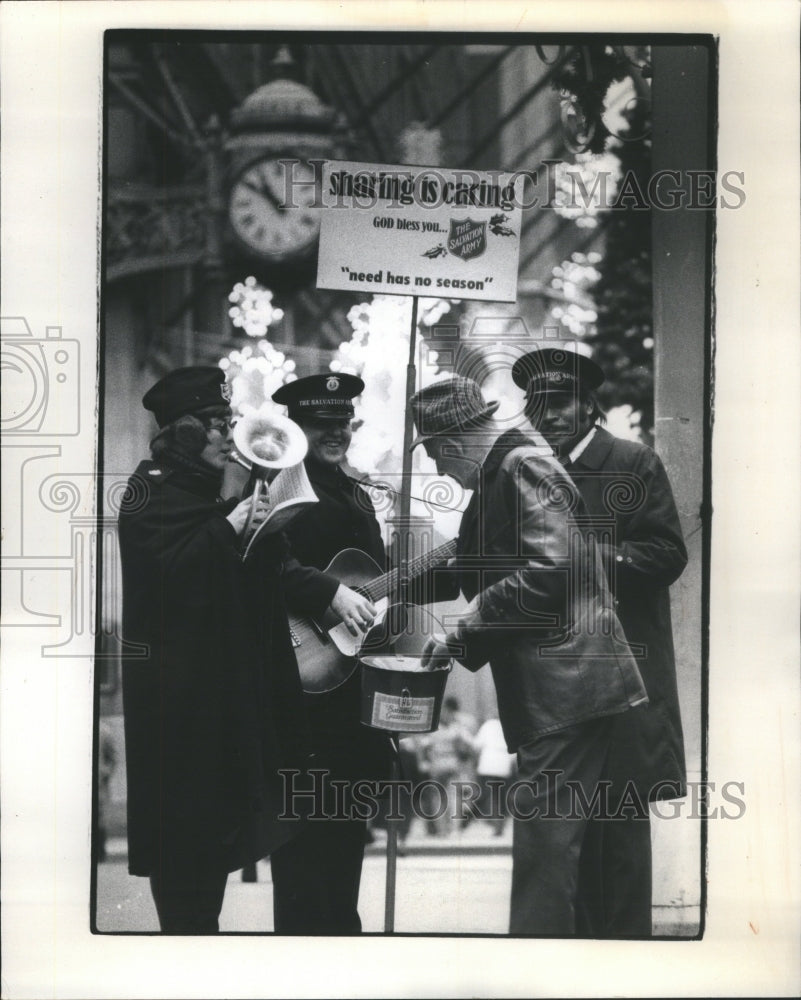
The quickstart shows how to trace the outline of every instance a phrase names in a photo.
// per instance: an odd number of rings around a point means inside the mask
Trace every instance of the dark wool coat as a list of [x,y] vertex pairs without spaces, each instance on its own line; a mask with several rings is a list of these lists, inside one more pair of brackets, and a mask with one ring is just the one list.
[[303,767],[308,751],[299,678],[289,635],[279,576],[287,545],[281,535],[268,538],[243,565],[239,552],[239,539],[225,516],[236,503],[218,498],[216,478],[144,461],[131,478],[118,522],[123,581],[123,632],[126,642],[144,645],[145,655],[138,658],[129,646],[123,662],[123,690],[126,745],[129,869],[134,875],[149,875],[163,867],[190,871],[202,867],[232,871],[271,852],[295,833],[296,824],[276,819],[283,807],[278,767]]
[[579,496],[561,466],[519,431],[502,433],[482,465],[480,485],[462,517],[457,548],[460,587],[470,603],[460,619],[455,637],[464,645],[463,663],[474,670],[489,660],[497,693],[500,720],[510,752],[544,735],[593,718],[621,713],[647,700],[642,682],[613,610],[613,602],[593,541],[586,537]]
[[649,706],[616,719],[609,776],[621,786],[627,779],[635,779],[641,797],[670,798],[685,794],[686,768],[672,635],[669,587],[682,573],[687,563],[687,553],[672,492],[663,464],[653,450],[639,443],[618,439],[599,426],[589,445],[568,469],[601,536],[609,530],[610,518],[614,526],[614,538],[600,544],[610,585],[616,597],[616,612],[632,647],[649,696]]
[[[380,529],[368,493],[338,467],[331,467],[306,459],[306,470],[319,501],[300,513],[288,526],[287,533],[293,558],[287,565],[285,582],[288,606],[297,612],[321,616],[335,595],[340,582],[324,571],[335,555],[345,548],[358,548],[371,557],[383,571],[385,566],[385,552]],[[390,777],[393,751],[388,736],[361,723],[360,673],[357,668],[345,683],[329,692],[305,695],[314,755],[314,766],[330,769],[334,778],[376,780]]]

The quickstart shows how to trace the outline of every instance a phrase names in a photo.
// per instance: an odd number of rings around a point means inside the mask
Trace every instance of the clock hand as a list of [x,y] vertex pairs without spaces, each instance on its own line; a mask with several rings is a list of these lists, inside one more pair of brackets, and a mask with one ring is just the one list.
[[248,181],[243,181],[243,185],[271,204],[280,214],[286,212],[286,207],[281,204],[278,199],[272,191],[267,185],[261,186],[255,184]]

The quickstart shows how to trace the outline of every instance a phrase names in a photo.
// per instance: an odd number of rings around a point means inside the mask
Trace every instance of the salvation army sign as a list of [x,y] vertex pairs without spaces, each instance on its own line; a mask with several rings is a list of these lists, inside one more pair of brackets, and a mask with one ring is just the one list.
[[323,165],[321,198],[322,202],[317,288],[511,302],[516,299],[521,222],[522,175],[493,171],[452,170],[438,167],[398,166],[330,160]]

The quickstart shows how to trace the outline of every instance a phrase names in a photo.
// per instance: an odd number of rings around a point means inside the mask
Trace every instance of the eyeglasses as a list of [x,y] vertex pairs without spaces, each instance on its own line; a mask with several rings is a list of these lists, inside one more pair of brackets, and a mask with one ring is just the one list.
[[205,421],[206,426],[209,431],[216,430],[222,435],[226,435],[233,429],[233,422],[231,419],[221,418],[210,418]]

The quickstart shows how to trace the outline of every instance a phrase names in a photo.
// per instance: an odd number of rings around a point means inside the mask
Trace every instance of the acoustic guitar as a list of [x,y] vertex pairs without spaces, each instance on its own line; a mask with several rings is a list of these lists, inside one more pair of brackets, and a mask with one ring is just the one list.
[[[354,636],[338,616],[329,608],[319,621],[309,616],[296,616],[290,611],[288,616],[291,636],[303,689],[308,693],[323,693],[334,689],[344,683],[356,669],[358,652],[368,650],[372,654],[394,648],[400,636],[408,634],[412,627],[424,618],[434,620],[421,611],[416,615],[409,614],[399,605],[389,603],[389,596],[397,592],[399,569],[383,574],[377,563],[361,550],[350,548],[340,552],[331,560],[325,572],[368,598],[379,609],[376,619],[371,628]],[[437,566],[444,566],[456,552],[456,543],[454,539],[408,562],[409,582],[420,577]],[[409,643],[404,643],[405,651],[409,651]]]

